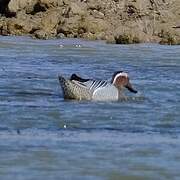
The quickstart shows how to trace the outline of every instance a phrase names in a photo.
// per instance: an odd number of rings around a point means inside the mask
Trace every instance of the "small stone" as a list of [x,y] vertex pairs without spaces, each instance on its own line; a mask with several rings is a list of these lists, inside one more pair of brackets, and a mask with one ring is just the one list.
[[59,33],[57,36],[57,38],[61,38],[61,39],[65,38],[65,35],[63,33]]
[[36,38],[41,39],[48,39],[48,34],[43,30],[37,30],[37,32],[36,30],[34,34]]

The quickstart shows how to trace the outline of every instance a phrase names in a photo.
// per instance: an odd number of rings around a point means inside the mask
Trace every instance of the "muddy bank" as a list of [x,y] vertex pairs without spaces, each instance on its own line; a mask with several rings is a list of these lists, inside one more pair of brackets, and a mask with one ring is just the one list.
[[29,35],[35,38],[43,39],[71,37],[78,38],[83,38],[93,40],[105,40],[110,43],[124,44],[146,42],[155,42],[163,44],[180,44],[180,0],[174,0],[171,1],[163,0],[99,0],[25,0],[0,0],[0,35]]

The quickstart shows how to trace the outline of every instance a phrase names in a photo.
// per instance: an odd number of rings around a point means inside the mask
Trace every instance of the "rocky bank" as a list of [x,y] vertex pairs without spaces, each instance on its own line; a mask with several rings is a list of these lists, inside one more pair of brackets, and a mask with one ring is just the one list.
[[155,42],[163,44],[180,44],[180,0],[0,0],[0,35],[29,35],[35,38],[45,39],[52,38],[62,38],[66,37],[73,38],[83,38],[93,40],[105,40],[110,43],[124,44],[146,42]]

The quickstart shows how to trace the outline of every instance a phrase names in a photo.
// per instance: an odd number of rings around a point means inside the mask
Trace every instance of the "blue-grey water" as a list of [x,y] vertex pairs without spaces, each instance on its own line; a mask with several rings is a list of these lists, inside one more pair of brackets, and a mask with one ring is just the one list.
[[[103,179],[112,180],[156,179],[160,180],[179,179],[180,175],[180,52],[180,46],[163,46],[155,44],[121,45],[106,44],[101,41],[92,42],[74,39],[54,40],[35,40],[23,37],[0,37],[0,179],[7,180],[17,179],[21,180],[48,179],[88,179],[99,180]],[[125,92],[130,97],[127,101],[117,102],[109,102],[67,101],[63,99],[62,92],[58,82],[58,74],[62,74],[68,77],[72,73],[76,73],[86,78],[110,79],[113,71],[122,70],[128,72],[132,83],[139,93],[135,95]]]

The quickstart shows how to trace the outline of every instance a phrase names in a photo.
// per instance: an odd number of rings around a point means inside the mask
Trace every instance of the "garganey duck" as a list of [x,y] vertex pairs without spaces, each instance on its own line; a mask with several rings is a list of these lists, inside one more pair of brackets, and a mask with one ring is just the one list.
[[132,86],[129,80],[128,74],[122,71],[118,71],[113,74],[112,79],[110,82],[102,80],[86,79],[80,77],[75,74],[71,75],[70,79],[67,79],[62,76],[59,76],[59,80],[63,93],[65,99],[87,100],[108,101],[115,101],[119,100],[124,97],[123,92],[124,87],[127,88],[130,92],[137,93],[137,92]]

